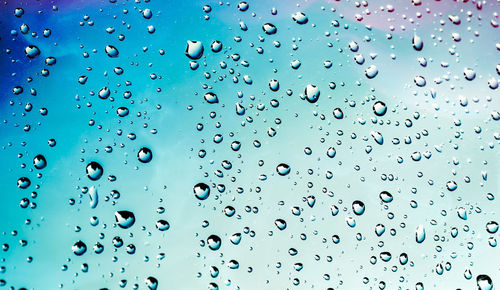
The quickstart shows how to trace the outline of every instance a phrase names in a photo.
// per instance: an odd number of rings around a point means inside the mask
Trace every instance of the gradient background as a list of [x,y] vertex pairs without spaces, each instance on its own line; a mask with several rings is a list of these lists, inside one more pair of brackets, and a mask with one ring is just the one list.
[[[154,275],[159,281],[159,289],[204,289],[213,281],[222,289],[371,289],[384,280],[388,289],[414,289],[417,282],[423,282],[426,289],[474,289],[476,275],[487,274],[497,283],[500,279],[499,249],[488,244],[488,238],[499,236],[485,231],[486,222],[497,221],[498,199],[488,200],[487,193],[499,194],[498,124],[490,114],[499,109],[498,90],[488,88],[488,79],[498,78],[500,32],[489,21],[498,21],[499,3],[491,0],[479,10],[473,2],[425,1],[418,7],[407,1],[372,2],[358,8],[354,1],[249,1],[249,11],[238,11],[237,2],[165,1],[3,1],[0,8],[1,122],[0,181],[2,200],[0,204],[0,243],[9,245],[9,250],[0,252],[0,277],[8,287],[35,289],[118,289],[119,281],[126,278],[128,290],[135,284],[145,290],[144,278]],[[187,40],[201,40],[206,49],[198,70],[192,71],[184,52]],[[209,199],[199,202],[191,191],[196,182],[226,185],[224,194],[213,188]],[[133,210],[137,220],[133,227],[125,231],[114,226],[114,211]],[[105,175],[95,183],[85,177],[85,165],[92,160],[102,163]],[[367,205],[365,214],[356,217],[357,227],[349,228],[344,219],[352,215],[351,202],[360,199]],[[313,105],[299,98],[307,84],[316,84],[322,92],[319,101]],[[223,238],[221,249],[213,252],[199,243],[213,233]],[[114,250],[111,241],[115,235],[138,248],[134,255],[127,254],[124,247]],[[81,188],[97,186],[100,201],[96,209],[89,208],[89,198]],[[154,157],[150,164],[137,162],[136,153],[143,145],[152,149]],[[356,40],[366,63],[357,65],[347,44]],[[387,115],[375,118],[371,108],[376,99],[388,104]],[[35,43],[43,53],[31,61],[24,54],[25,46]],[[49,165],[43,170],[34,169],[31,159],[39,153],[46,157]],[[84,256],[75,256],[70,247],[80,239],[89,247]],[[395,200],[384,208],[377,196],[385,189],[393,194]],[[415,228],[423,223],[428,238],[421,244],[415,243]],[[277,176],[275,169],[278,163],[288,163],[293,170],[287,177]],[[416,52],[410,42],[415,31],[424,40],[424,50]],[[306,25],[297,25],[290,16],[300,10],[310,18]],[[104,86],[111,88],[114,101],[99,99],[95,94]],[[260,28],[266,21],[275,24],[279,32],[268,37]],[[211,106],[202,99],[206,91],[217,92],[219,103]],[[119,48],[119,58],[108,58],[103,49],[110,44]],[[33,184],[25,190],[15,187],[18,177],[29,177]],[[375,64],[380,71],[374,79],[365,78],[364,69]],[[430,150],[433,157],[414,162],[409,155]],[[170,229],[161,233],[154,227],[158,218],[170,222]],[[216,39],[224,43],[223,51],[215,55],[208,46]],[[435,264],[450,262],[453,268],[437,276]],[[369,132],[378,130],[384,137],[384,145],[375,144]],[[23,210],[18,203],[26,196],[38,206]],[[279,232],[273,223],[277,217],[287,220],[287,229]],[[464,80],[463,71],[468,66],[478,75],[473,81]],[[235,232],[242,232],[242,243],[233,246],[228,239]],[[412,81],[417,74],[425,77],[428,84],[420,89]],[[119,106],[128,106],[131,114],[120,119],[115,112]],[[267,86],[270,79],[280,80],[280,90],[272,93]],[[373,231],[377,223],[386,225],[386,233],[378,238]],[[236,101],[247,108],[245,117],[235,115]],[[468,221],[457,218],[457,207],[467,208]],[[236,208],[236,216],[226,217],[223,210],[228,204]],[[402,267],[397,259],[402,252],[407,252],[410,262]],[[448,180],[457,181],[458,189],[450,193],[445,186]],[[325,152],[331,145],[337,149],[336,158],[328,159]],[[104,201],[114,189],[122,193],[118,200]],[[241,151],[233,152],[229,144],[236,139],[242,143]],[[99,241],[106,249],[98,256],[91,246]],[[334,119],[332,109],[342,108],[345,119]],[[240,269],[230,270],[226,265],[232,259],[239,261]],[[141,9],[150,8],[154,16],[148,20],[142,17]],[[221,168],[221,160],[230,160],[234,167],[228,171]],[[453,25],[447,17],[458,14],[463,24]],[[312,194],[317,202],[312,209],[303,200]],[[386,250],[393,255],[387,264],[378,255]],[[213,264],[221,270],[214,280],[208,271]],[[300,217],[292,216],[291,206],[304,208]],[[52,55],[58,64],[48,67],[43,60]],[[295,58],[303,63],[297,71],[289,67]],[[26,10],[21,18],[13,16],[17,6]],[[219,145],[212,142],[215,133],[225,137]],[[333,217],[329,208],[335,203],[341,212]],[[11,93],[14,86],[25,88],[21,96]],[[424,56],[429,64],[424,69],[416,58]],[[258,214],[245,212],[245,206],[258,207]],[[23,22],[31,28],[27,35],[19,31]],[[89,76],[85,86],[77,83],[80,75]],[[92,215],[99,217],[99,226],[90,226]],[[117,65],[125,70],[119,77],[112,71]],[[296,262],[305,264],[301,272],[292,269]],[[456,239],[450,236],[452,226],[460,230]],[[452,41],[452,32],[461,34],[461,42]],[[253,85],[243,83],[244,74],[252,77]],[[332,244],[331,235],[340,235],[340,244]],[[464,270],[471,269],[473,279],[464,279]],[[270,107],[271,98],[279,100],[279,108]],[[273,138],[266,133],[271,126],[278,132]],[[87,274],[80,270],[82,262],[90,265]],[[53,30],[49,38],[41,36],[45,28]],[[459,104],[460,95],[468,99],[467,107]],[[133,92],[129,100],[122,98],[124,90]],[[325,60],[333,61],[330,70],[322,66]],[[58,144],[52,148],[46,142],[53,137]],[[298,250],[296,257],[287,254],[290,247]],[[248,32],[239,28],[240,20],[248,25]],[[381,179],[382,174],[395,176],[393,181]],[[314,151],[310,156],[303,154],[307,145]],[[334,172],[332,180],[324,178],[327,170]],[[222,179],[213,174],[218,168],[224,172]],[[404,136],[411,136],[412,144],[404,145]],[[213,8],[209,14],[202,11],[207,3]],[[48,116],[38,114],[42,107],[48,108]],[[40,74],[45,67],[51,72],[47,78]],[[414,125],[408,129],[403,123],[410,118]],[[167,210],[162,215],[155,212],[160,205]],[[233,62],[231,54],[240,54],[241,60]],[[394,13],[379,8],[394,5]],[[263,143],[259,149],[252,145],[254,139]],[[207,150],[204,158],[197,157],[200,149]],[[156,32],[148,34],[147,26],[154,25]],[[419,202],[416,209],[410,207],[411,199]],[[393,137],[402,140],[398,146],[391,143]],[[196,123],[204,124],[203,131],[196,131]],[[200,226],[205,219],[211,223],[206,229]],[[226,61],[228,69],[220,69],[220,61]],[[24,108],[28,102],[34,106],[29,113]],[[374,147],[370,155],[364,151],[367,145]],[[371,256],[378,257],[375,266],[369,262]],[[356,13],[363,14],[363,21],[355,20]],[[327,87],[331,81],[337,84],[333,91]],[[247,115],[254,121],[241,125]],[[111,183],[106,176],[114,175],[118,179]],[[166,253],[163,260],[157,261],[158,253]],[[425,129],[429,136],[415,137]],[[112,154],[104,151],[106,145],[113,148]],[[341,22],[338,28],[331,25],[332,20]],[[125,41],[118,41],[118,34],[125,34]],[[257,54],[256,47],[264,48],[264,54]],[[134,141],[126,137],[130,133],[137,135]],[[246,226],[255,236],[243,233]],[[114,26],[112,35],[104,30]],[[330,198],[323,190],[335,193]],[[270,14],[274,6],[279,14]],[[38,198],[29,197],[36,190]],[[251,64],[244,68],[239,61]],[[267,180],[258,180],[265,173]]]

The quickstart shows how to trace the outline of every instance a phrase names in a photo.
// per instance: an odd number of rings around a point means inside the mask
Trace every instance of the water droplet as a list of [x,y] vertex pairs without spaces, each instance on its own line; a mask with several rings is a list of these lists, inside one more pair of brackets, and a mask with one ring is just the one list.
[[204,49],[203,45],[201,41],[187,41],[187,47],[186,45],[185,55],[189,58],[193,60],[196,60],[201,58],[203,54],[204,50]]
[[262,27],[263,30],[266,34],[271,35],[275,34],[277,31],[277,30],[276,26],[270,23],[265,23]]
[[415,233],[416,237],[416,242],[418,243],[422,243],[425,239],[425,230],[423,226],[423,225],[419,224],[421,225],[417,226]]
[[365,73],[366,77],[370,79],[374,78],[378,74],[378,70],[376,66],[374,65],[370,65],[367,69],[366,67]]
[[365,211],[365,204],[361,201],[357,200],[352,203],[352,207],[354,214],[358,215],[362,215]]
[[419,87],[424,87],[426,85],[426,81],[424,77],[422,76],[416,76],[414,79],[414,83]]
[[117,112],[116,110],[118,116],[121,117],[126,117],[129,113],[129,109],[126,107],[121,107],[117,108]]
[[314,85],[310,84],[308,84],[305,89],[305,94],[306,100],[310,103],[314,103],[318,100],[320,95],[320,91],[318,87]]
[[378,101],[374,103],[373,107],[373,111],[377,116],[381,116],[385,115],[387,111],[387,107],[385,103],[381,101]]
[[105,52],[110,58],[114,58],[118,57],[119,53],[118,49],[115,47],[111,45],[107,45],[105,48]]
[[479,290],[492,290],[493,288],[493,282],[491,278],[487,275],[483,274],[479,275],[476,278],[477,285]]
[[115,220],[118,226],[123,229],[127,229],[134,225],[135,221],[135,216],[132,212],[124,210],[120,211],[116,211],[115,214]]
[[330,148],[326,151],[328,152],[326,153],[328,157],[333,158],[335,157],[336,153],[336,151],[334,147],[328,147]]
[[454,181],[449,181],[446,183],[446,187],[449,191],[453,191],[457,189],[457,187],[458,187],[456,182]]
[[147,19],[148,19],[152,18],[153,14],[151,10],[146,8],[147,9],[144,9],[142,13],[144,18]]
[[31,184],[31,182],[29,178],[25,177],[22,177],[18,179],[17,183],[17,187],[18,187],[22,189],[24,189],[28,188]]
[[290,65],[293,69],[297,69],[301,66],[301,62],[298,60],[295,60],[291,61]]
[[103,167],[98,163],[94,161],[91,161],[86,167],[86,173],[89,179],[95,181],[101,178],[103,174]]
[[421,51],[423,48],[423,44],[424,46],[423,40],[418,35],[414,34],[412,41],[413,47],[416,51]]
[[107,87],[103,87],[103,88],[99,90],[98,95],[100,99],[106,99],[110,96],[111,92],[111,90]]
[[467,220],[467,213],[464,207],[459,207],[457,211],[458,216],[463,220]]
[[25,49],[24,51],[26,55],[28,58],[33,59],[39,56],[41,52],[39,48],[37,46],[33,45],[28,45]]
[[158,220],[156,223],[156,228],[160,231],[165,231],[169,229],[170,227],[170,223],[169,225],[168,221],[164,220]]
[[385,231],[385,226],[382,224],[377,224],[375,228],[375,232],[378,237],[380,237]]
[[276,219],[275,222],[275,224],[279,230],[283,230],[287,228],[286,227],[287,225],[285,220],[281,219]]
[[210,104],[214,104],[219,102],[218,98],[216,94],[212,92],[208,92],[204,94],[204,99]]
[[273,79],[269,81],[269,87],[272,91],[276,91],[275,92],[279,90],[279,82],[277,80]]
[[88,191],[90,199],[90,208],[94,209],[95,208],[97,207],[98,203],[98,192],[96,187],[95,186],[91,186]]
[[154,277],[151,276],[145,279],[145,283],[149,290],[155,290],[157,289],[159,284],[158,280]]
[[290,172],[291,171],[290,166],[284,163],[280,163],[276,168],[277,173],[282,176],[288,175]]
[[211,44],[211,50],[216,53],[220,52],[222,50],[223,46],[222,42],[217,40],[214,40]]
[[43,155],[39,154],[40,155],[35,156],[33,160],[33,164],[36,169],[42,169],[46,167],[47,166],[47,162],[45,157]]
[[220,249],[222,241],[221,240],[219,236],[215,235],[210,235],[207,239],[207,243],[209,248],[214,251]]
[[86,244],[83,241],[79,240],[72,246],[72,250],[75,255],[80,256],[84,254],[86,252],[87,248]]
[[343,111],[339,108],[335,108],[333,111],[333,115],[336,119],[340,119],[339,120],[344,118],[344,116]]
[[194,186],[193,190],[196,198],[200,200],[204,200],[207,199],[210,194],[210,188],[207,184],[203,183],[199,183]]
[[153,156],[152,152],[149,148],[145,147],[143,147],[138,151],[137,156],[138,160],[143,163],[148,163],[152,160]]
[[303,25],[301,24],[306,24],[308,21],[308,17],[302,12],[296,12],[296,13],[292,15],[292,19],[297,23]]
[[498,223],[494,221],[491,221],[486,224],[486,229],[488,233],[493,234],[497,232],[499,228],[499,227]]
[[469,68],[465,68],[464,71],[464,76],[466,80],[471,81],[475,79],[476,75],[475,71],[473,69]]
[[239,3],[238,6],[238,10],[243,12],[248,10],[249,6],[249,4],[247,2],[243,1]]
[[392,257],[391,253],[387,252],[381,252],[380,255],[381,260],[385,262],[386,262],[390,261]]
[[386,203],[390,203],[393,199],[392,193],[391,195],[390,193],[386,191],[382,191],[379,196],[382,201]]
[[238,245],[241,241],[241,233],[237,233],[233,234],[230,238],[230,240],[233,244]]
[[377,144],[382,145],[383,145],[384,139],[383,141],[383,137],[381,133],[376,131],[371,131],[370,134],[376,142]]

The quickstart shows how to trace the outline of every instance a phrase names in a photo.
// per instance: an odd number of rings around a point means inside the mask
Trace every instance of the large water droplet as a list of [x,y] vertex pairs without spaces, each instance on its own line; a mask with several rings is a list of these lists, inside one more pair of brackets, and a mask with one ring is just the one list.
[[308,17],[302,12],[296,12],[296,13],[292,15],[292,18],[296,23],[301,24],[306,24],[308,21]]
[[357,200],[352,203],[352,207],[354,214],[358,215],[362,215],[365,211],[365,204],[361,201]]
[[284,163],[280,163],[276,168],[277,173],[282,176],[284,176],[290,173],[291,170],[289,165],[288,165]]
[[276,26],[270,23],[265,23],[262,27],[263,30],[266,34],[271,35],[275,34],[277,31],[277,30]]
[[422,76],[416,76],[414,79],[414,83],[419,87],[424,87],[426,85],[426,81],[424,77]]
[[494,221],[491,221],[486,224],[486,229],[488,233],[493,234],[497,232],[499,228],[499,227],[498,223]]
[[123,229],[127,229],[134,225],[135,221],[135,216],[132,212],[124,210],[120,211],[116,211],[115,214],[115,220],[118,226]]
[[189,58],[193,60],[196,60],[201,58],[203,54],[204,50],[204,49],[203,45],[201,41],[189,41],[188,39],[185,53],[185,55]]
[[329,150],[328,148],[326,155],[327,153],[327,156],[331,158],[335,157],[336,153],[336,151],[334,147],[329,147]]
[[90,199],[90,207],[93,209],[97,207],[98,203],[98,192],[96,187],[95,186],[91,186],[88,191]]
[[148,163],[152,160],[153,156],[152,152],[149,148],[145,147],[143,147],[138,151],[137,156],[138,160],[143,163]]
[[149,290],[155,290],[157,289],[159,284],[157,279],[154,277],[151,276],[145,279],[145,283]]
[[424,43],[423,43],[422,39],[418,35],[414,34],[412,41],[413,48],[417,51],[421,51],[423,48]]
[[378,101],[374,103],[373,107],[373,111],[377,116],[381,116],[385,115],[387,111],[387,107],[385,103],[381,101]]
[[214,251],[220,249],[222,243],[220,237],[216,235],[210,235],[207,239],[207,243],[209,248]]
[[112,45],[107,45],[105,48],[105,52],[110,58],[114,58],[118,57],[119,53],[118,49]]
[[479,290],[492,290],[493,288],[493,282],[491,278],[487,275],[483,274],[479,275],[478,275],[476,279],[477,285]]
[[168,221],[164,220],[158,220],[156,223],[156,228],[161,231],[165,231],[169,229],[170,227],[170,223],[169,225]]
[[392,201],[393,199],[392,193],[391,195],[390,193],[386,191],[382,191],[379,196],[382,201],[386,203],[388,203]]
[[318,100],[320,95],[320,91],[318,87],[314,85],[310,84],[308,84],[305,89],[305,94],[306,100],[310,103],[314,103]]
[[382,224],[377,224],[375,228],[375,232],[378,237],[380,237],[385,231],[385,226]]
[[35,156],[33,160],[33,164],[36,169],[42,169],[46,167],[47,163],[46,159],[43,155],[39,154],[40,155]]
[[378,68],[374,65],[370,65],[367,69],[366,67],[365,73],[366,77],[370,79],[374,78],[378,73]]
[[101,178],[103,174],[103,167],[98,163],[94,161],[91,161],[86,167],[86,173],[89,179],[95,181]]
[[216,53],[221,51],[223,47],[223,45],[221,41],[215,40],[211,43],[211,50]]
[[219,102],[218,98],[216,94],[212,92],[208,92],[204,94],[204,99],[210,104],[214,104]]
[[415,232],[416,238],[417,243],[422,243],[425,239],[425,230],[422,224],[421,224],[419,225],[418,225]]
[[22,178],[19,178],[17,182],[17,186],[22,189],[24,189],[28,188],[31,184],[31,182],[29,178],[25,177],[20,177]]
[[83,241],[79,240],[72,246],[72,250],[75,255],[80,256],[84,254],[86,252],[87,248],[86,244]]
[[464,76],[466,80],[470,81],[474,80],[476,76],[476,72],[473,69],[469,68],[465,68],[464,71]]
[[281,219],[276,219],[275,222],[275,224],[279,230],[283,230],[287,228],[286,227],[287,225],[285,220]]
[[446,183],[446,187],[449,191],[453,191],[457,189],[457,187],[458,187],[456,182],[454,181],[449,181]]
[[193,188],[194,193],[196,198],[200,200],[204,200],[207,199],[210,194],[210,188],[207,184],[203,183],[197,183]]
[[24,51],[26,55],[28,58],[33,59],[39,56],[41,52],[39,48],[37,46],[33,45],[28,45],[25,49]]

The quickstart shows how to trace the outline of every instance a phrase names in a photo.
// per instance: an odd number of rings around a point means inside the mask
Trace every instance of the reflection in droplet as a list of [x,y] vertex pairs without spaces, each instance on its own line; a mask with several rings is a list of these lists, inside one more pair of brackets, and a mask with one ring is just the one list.
[[117,48],[112,45],[107,45],[105,48],[105,53],[111,58],[115,58],[119,56],[119,52]]
[[289,165],[288,165],[284,163],[280,163],[276,168],[277,173],[282,176],[284,176],[290,173],[291,170]]
[[367,69],[366,67],[365,73],[366,77],[370,79],[374,78],[378,74],[378,70],[376,66],[374,65],[370,65]]
[[352,203],[352,207],[354,214],[358,215],[362,215],[365,211],[365,205],[362,201],[358,200],[357,200]]
[[17,186],[22,189],[24,189],[28,188],[31,184],[31,182],[29,178],[25,177],[20,177],[22,178],[19,178],[17,182]]
[[207,239],[207,243],[209,248],[214,251],[219,249],[221,246],[222,241],[221,240],[219,236],[215,235],[210,235]]
[[281,219],[276,219],[275,221],[275,225],[276,225],[278,229],[282,230],[286,229],[286,227],[287,225],[285,220]]
[[84,254],[86,252],[87,248],[86,244],[83,241],[79,240],[72,246],[72,250],[75,255],[80,256]]
[[202,57],[204,50],[204,49],[203,45],[201,41],[189,41],[188,39],[187,43],[185,53],[186,56],[191,59],[194,60],[200,59]]
[[310,103],[314,103],[318,100],[320,95],[320,91],[318,87],[314,85],[310,84],[308,84],[305,89],[305,94],[306,100]]
[[210,188],[207,184],[203,183],[198,183],[193,187],[193,191],[194,193],[196,198],[200,200],[204,200],[207,199],[210,194]]
[[208,92],[204,94],[204,99],[210,104],[214,104],[219,102],[218,98],[216,94],[212,92]]
[[134,225],[135,221],[135,216],[132,212],[124,210],[120,211],[116,211],[115,214],[115,220],[118,226],[123,229],[127,229]]
[[28,58],[33,59],[39,56],[41,52],[39,48],[37,46],[33,45],[30,45],[26,47],[24,51],[25,53]]
[[385,103],[381,101],[378,101],[374,103],[373,107],[373,111],[377,116],[381,116],[385,115],[387,111],[387,107]]
[[89,179],[95,181],[101,178],[103,174],[103,167],[98,163],[94,161],[91,161],[86,167],[86,173]]
[[423,225],[419,224],[421,225],[417,226],[415,233],[417,243],[422,243],[425,239],[426,235],[425,234],[425,230],[423,226]]
[[152,152],[149,148],[145,147],[143,147],[138,151],[137,156],[138,160],[143,163],[148,163],[152,160],[153,156]]
[[270,23],[265,23],[262,27],[263,30],[266,34],[271,35],[275,34],[277,31],[277,30],[276,26]]
[[296,13],[292,15],[292,18],[296,23],[301,24],[306,24],[308,21],[308,17],[302,12],[296,12]]

